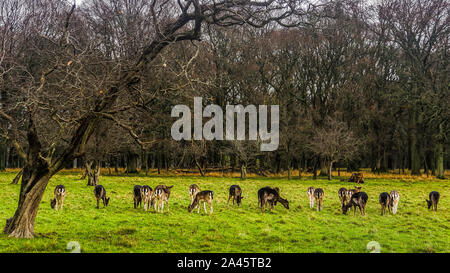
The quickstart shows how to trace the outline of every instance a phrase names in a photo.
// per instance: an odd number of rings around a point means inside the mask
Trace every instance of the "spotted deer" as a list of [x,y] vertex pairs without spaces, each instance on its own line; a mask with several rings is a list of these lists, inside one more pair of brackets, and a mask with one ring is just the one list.
[[379,196],[379,202],[381,206],[381,215],[383,215],[386,213],[386,209],[387,207],[390,212],[390,203],[391,203],[390,199],[390,195],[386,192],[382,192]]
[[97,209],[99,208],[99,204],[100,198],[103,202],[105,208],[108,204],[110,199],[109,196],[107,199],[106,195],[106,191],[105,188],[101,185],[96,185],[94,189],[94,193],[97,200]]
[[154,189],[153,194],[153,200],[152,201],[154,204],[155,211],[160,212],[162,213],[164,209],[164,203],[168,204],[167,205],[167,210],[169,213],[169,203],[170,191],[173,186],[159,185]]
[[314,191],[314,197],[317,204],[317,211],[321,211],[323,207],[324,193],[323,189],[319,188],[316,188]]
[[142,203],[141,192],[142,186],[138,185],[135,185],[133,189],[133,196],[134,206],[135,210],[139,205],[140,207]]
[[355,187],[355,189],[348,189],[346,193],[346,202],[348,203],[351,199],[352,195],[357,192],[360,192],[362,187]]
[[231,198],[233,198],[232,203],[233,201],[233,206],[235,202],[235,199],[238,206],[239,206],[241,202],[241,201],[244,197],[242,195],[242,191],[239,185],[231,185],[229,189],[229,196],[227,204],[227,208],[229,206],[229,202]]
[[390,205],[390,209],[394,215],[395,213],[396,215],[397,211],[400,197],[399,192],[394,190],[390,192],[390,202],[389,207]]
[[307,190],[307,195],[309,200],[309,204],[310,208],[314,208],[314,192],[315,188],[311,186]]
[[267,205],[270,204],[270,209],[272,210],[274,206],[278,202],[279,202],[287,209],[289,209],[289,202],[288,200],[281,197],[279,193],[279,189],[277,188],[265,187],[258,190],[258,203],[260,207],[261,205],[261,210],[264,214],[266,204]]
[[349,201],[346,205],[342,207],[343,213],[343,214],[347,214],[348,208],[349,210],[352,206],[354,209],[354,216],[356,212],[356,207],[360,207],[359,208],[361,215],[365,215],[365,207],[367,203],[368,197],[368,195],[364,192],[356,192],[356,193],[352,195]]
[[191,200],[191,204],[194,200],[195,196],[199,191],[200,193],[200,188],[195,184],[193,184],[189,186],[189,195]]
[[430,200],[426,200],[428,208],[429,210],[431,207],[431,210],[437,211],[437,207],[440,197],[440,196],[439,192],[435,191],[431,191],[433,192],[430,192],[429,197]]
[[340,200],[341,206],[342,208],[345,204],[347,199],[347,194],[346,196],[347,189],[342,187],[338,191],[338,195]]
[[206,204],[207,202],[210,209],[210,214],[214,213],[213,212],[213,207],[212,203],[214,194],[214,192],[209,190],[205,190],[197,193],[194,198],[193,202],[188,206],[188,211],[192,213],[193,209],[197,207],[197,211],[199,214],[201,204],[203,201],[205,213],[208,213],[206,209]]
[[50,205],[51,203],[51,208],[54,209],[58,210],[59,207],[62,212],[63,208],[63,204],[66,193],[66,190],[64,185],[59,185],[55,187],[54,192],[54,199],[51,199]]
[[142,202],[144,205],[144,210],[146,211],[151,208],[152,195],[152,191],[153,192],[151,187],[147,185],[143,185],[140,190],[140,194]]

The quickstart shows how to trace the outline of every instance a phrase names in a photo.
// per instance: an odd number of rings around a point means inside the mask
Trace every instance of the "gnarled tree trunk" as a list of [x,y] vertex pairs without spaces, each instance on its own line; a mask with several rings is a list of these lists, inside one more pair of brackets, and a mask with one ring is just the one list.
[[40,156],[41,145],[37,136],[35,127],[31,119],[29,126],[28,137],[29,149],[25,166],[23,170],[22,180],[19,198],[19,202],[18,207],[13,217],[8,219],[4,228],[3,232],[10,237],[25,238],[33,238],[35,234],[34,231],[34,225],[39,206],[40,203],[49,180],[54,173],[51,172],[47,161]]

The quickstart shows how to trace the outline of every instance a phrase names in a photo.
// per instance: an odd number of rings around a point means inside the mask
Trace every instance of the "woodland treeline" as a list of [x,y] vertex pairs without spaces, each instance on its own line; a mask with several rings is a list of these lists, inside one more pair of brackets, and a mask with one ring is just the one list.
[[[196,169],[202,173],[209,169],[252,172],[263,175],[295,170],[327,174],[331,168],[345,168],[350,171],[369,167],[375,172],[411,170],[412,174],[424,173],[441,177],[450,165],[449,140],[450,93],[449,76],[449,2],[444,0],[428,1],[397,1],[342,1],[317,3],[316,7],[302,1],[292,1],[303,6],[303,13],[280,24],[277,20],[263,23],[261,18],[248,24],[224,21],[205,25],[198,39],[189,39],[167,46],[140,74],[136,84],[117,97],[113,110],[101,114],[102,121],[96,127],[86,144],[85,152],[69,162],[64,162],[64,167],[89,167],[126,168],[127,172],[144,172],[150,168],[163,169]],[[157,1],[134,0],[86,1],[65,21],[72,3],[64,1],[21,1],[5,0],[0,5],[0,79],[2,122],[2,135],[0,147],[0,168],[22,168],[26,162],[20,154],[28,149],[27,134],[31,117],[34,121],[44,154],[62,154],[83,114],[93,110],[96,101],[137,59],[163,23],[173,21],[177,1],[170,1],[167,6],[158,6]],[[280,143],[277,151],[260,153],[257,141],[173,141],[169,130],[176,119],[170,116],[171,108],[178,104],[193,105],[193,96],[202,96],[204,104],[216,104],[225,109],[226,105],[275,104],[280,106]],[[159,23],[155,23],[153,16],[158,16]]]

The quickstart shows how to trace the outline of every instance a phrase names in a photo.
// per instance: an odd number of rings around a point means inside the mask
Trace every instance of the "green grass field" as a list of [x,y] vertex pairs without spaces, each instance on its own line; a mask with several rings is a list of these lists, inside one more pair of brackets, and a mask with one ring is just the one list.
[[[303,179],[288,180],[276,178],[253,178],[242,181],[236,178],[198,177],[185,177],[101,176],[101,182],[111,199],[109,207],[97,209],[92,187],[86,187],[86,181],[79,181],[80,173],[63,173],[52,178],[43,199],[37,216],[35,232],[43,236],[33,239],[16,239],[0,234],[0,252],[70,252],[65,248],[70,241],[78,241],[82,252],[295,252],[370,252],[365,248],[370,240],[379,242],[382,252],[450,252],[449,180],[419,180],[367,179],[362,189],[369,195],[365,216],[349,214],[344,216],[340,209],[337,191],[342,186],[349,188],[355,185],[347,182]],[[159,184],[174,185],[170,199],[170,213],[158,214],[133,208],[132,189],[135,184],[154,186]],[[15,173],[0,173],[0,221],[2,229],[7,218],[13,215],[17,205],[20,185],[10,185]],[[203,211],[188,213],[187,208],[189,204],[188,186],[194,182],[203,190],[214,190],[214,213],[209,217]],[[280,187],[281,196],[290,200],[290,211],[278,204],[273,211],[262,214],[257,207],[257,189],[267,185]],[[400,192],[399,214],[381,216],[378,195],[384,191],[395,190]],[[320,212],[309,209],[306,190],[311,185],[324,188],[325,194],[324,209]],[[63,213],[50,209],[50,200],[53,196],[53,188],[59,184],[65,184],[67,191]],[[244,197],[242,206],[227,209],[228,187],[233,184],[240,184]],[[437,213],[427,210],[425,199],[433,189],[442,193]]]

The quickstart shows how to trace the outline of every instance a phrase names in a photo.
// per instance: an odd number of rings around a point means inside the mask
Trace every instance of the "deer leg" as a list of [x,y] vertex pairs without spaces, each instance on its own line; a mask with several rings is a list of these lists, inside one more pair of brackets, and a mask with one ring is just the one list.
[[203,202],[204,206],[205,213],[207,213],[206,206],[206,202]]
[[213,206],[211,201],[210,203],[210,214],[214,213],[213,212]]
[[227,209],[229,206],[229,202],[232,196],[230,195],[227,202]]
[[99,209],[99,199],[97,199],[97,209]]
[[167,204],[167,208],[169,214],[170,211],[169,202],[170,201],[166,200]]
[[197,207],[197,211],[199,215],[200,205],[201,201],[198,201]]
[[63,205],[64,199],[62,199],[61,202],[61,212],[63,209]]

